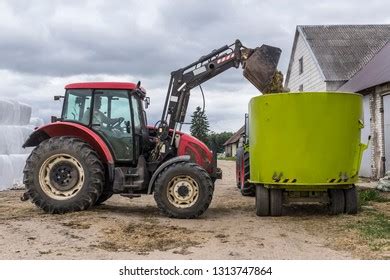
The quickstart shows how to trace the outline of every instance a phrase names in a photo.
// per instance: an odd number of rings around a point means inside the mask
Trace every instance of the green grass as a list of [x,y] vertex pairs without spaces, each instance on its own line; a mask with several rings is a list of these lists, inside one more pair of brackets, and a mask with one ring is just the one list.
[[[390,244],[390,216],[374,208],[370,209],[362,210],[361,215],[359,219],[354,221],[347,224],[347,228],[355,230],[373,251],[381,251],[385,248],[389,248]],[[364,190],[358,190],[359,202],[360,206],[364,206],[371,205],[374,203],[379,203],[390,202],[390,199],[381,192],[377,190],[373,189],[368,189]]]
[[378,190],[370,189],[368,190],[363,190],[359,191],[359,198],[360,204],[361,206],[369,204],[369,202],[389,202],[390,200],[390,199],[383,197],[379,191]]
[[364,219],[360,220],[353,224],[349,224],[348,227],[357,230],[359,234],[367,243],[371,249],[376,251],[381,250],[390,246],[390,217],[382,213],[374,211],[372,212],[367,212],[367,215]]
[[357,224],[357,227],[362,234],[364,236],[370,239],[389,239],[390,241],[390,217],[389,217],[382,213],[374,213],[376,212],[369,214],[369,218]]

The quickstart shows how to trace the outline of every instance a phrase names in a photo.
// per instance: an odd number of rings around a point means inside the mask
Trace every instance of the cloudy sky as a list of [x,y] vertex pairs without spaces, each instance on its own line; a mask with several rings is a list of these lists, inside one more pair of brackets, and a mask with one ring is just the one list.
[[[0,0],[0,98],[12,98],[31,104],[35,115],[48,119],[50,115],[59,115],[60,103],[52,101],[52,96],[62,94],[64,85],[71,82],[90,81],[141,81],[153,103],[147,111],[150,124],[160,117],[171,71],[182,67],[215,49],[239,39],[248,47],[255,47],[264,44],[279,46],[283,51],[279,67],[285,73],[291,50],[296,24],[390,24],[389,2],[384,0],[359,1],[299,1],[266,0],[218,1],[182,0],[136,1],[102,0],[88,1],[78,0],[58,1]],[[203,87],[206,97],[206,111],[213,131],[233,131],[241,126],[250,98],[259,94],[257,90],[243,78],[241,69],[232,69],[207,82]],[[187,120],[195,107],[203,103],[199,90],[193,90]]]

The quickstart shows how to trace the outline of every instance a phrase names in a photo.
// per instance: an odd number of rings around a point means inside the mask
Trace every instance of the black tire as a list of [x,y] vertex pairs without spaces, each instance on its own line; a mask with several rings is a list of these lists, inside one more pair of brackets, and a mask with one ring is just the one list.
[[345,202],[344,191],[341,189],[332,189],[330,190],[329,191],[329,195],[330,201],[329,208],[330,212],[332,215],[336,215],[344,213],[345,206]]
[[[178,162],[180,163],[175,163],[165,168],[158,176],[155,183],[154,194],[154,198],[159,209],[166,215],[173,218],[186,219],[190,219],[195,218],[203,214],[208,208],[212,200],[214,186],[208,173],[201,167],[195,163],[185,162]],[[173,186],[170,185],[174,180],[178,180],[178,182],[175,186],[180,183],[184,182],[181,186],[177,187],[180,189],[184,184],[188,183],[191,187],[185,187],[184,192],[189,190],[192,188],[196,189],[197,185],[198,194],[196,198],[194,198],[192,202],[182,208],[179,207],[179,204],[175,205],[173,199],[180,197],[184,199],[186,194],[179,194],[179,189],[176,196],[175,198],[176,191],[173,195],[168,194]]]
[[283,203],[283,190],[279,189],[270,189],[270,215],[273,216],[280,216],[282,215]]
[[269,202],[269,189],[264,187],[263,185],[256,185],[256,211],[256,215],[259,216],[268,216],[270,211]]
[[250,178],[250,164],[249,153],[244,151],[242,163],[243,164],[240,175],[242,176],[240,182],[240,186],[241,194],[244,196],[255,196],[255,186],[248,181]]
[[102,204],[110,198],[111,198],[113,194],[112,190],[103,190],[102,194],[101,194],[97,200],[94,205],[98,206]]
[[[104,184],[104,168],[96,152],[85,142],[80,139],[71,137],[54,137],[40,143],[32,152],[28,158],[24,170],[24,183],[27,190],[27,194],[34,204],[48,213],[59,214],[69,212],[85,210],[95,204],[102,192]],[[63,181],[57,182],[56,176],[63,172],[63,166],[67,166],[69,175],[68,184],[71,180],[70,186],[66,185],[67,183],[65,179],[57,179]]]
[[358,210],[358,200],[357,195],[356,188],[354,185],[352,188],[346,189],[344,190],[345,202],[345,213],[348,214],[357,214]]
[[112,185],[110,185],[110,183],[106,181],[105,185],[101,194],[97,200],[94,205],[97,206],[101,205],[102,204],[106,201],[113,196],[114,192],[113,193]]

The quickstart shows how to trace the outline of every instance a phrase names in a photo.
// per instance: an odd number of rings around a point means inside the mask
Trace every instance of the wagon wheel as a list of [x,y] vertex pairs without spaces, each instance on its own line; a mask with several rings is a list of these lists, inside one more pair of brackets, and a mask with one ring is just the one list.
[[269,189],[264,187],[263,185],[256,185],[256,196],[255,194],[256,202],[256,215],[261,216],[268,216],[269,214]]
[[344,190],[345,202],[345,213],[348,214],[357,214],[358,210],[358,202],[356,188],[354,185],[351,188],[347,189]]
[[334,215],[344,213],[345,206],[345,202],[344,191],[341,189],[330,189],[329,192],[330,203],[329,205],[330,213]]
[[273,216],[280,216],[282,215],[283,201],[283,190],[281,189],[270,189],[270,215]]

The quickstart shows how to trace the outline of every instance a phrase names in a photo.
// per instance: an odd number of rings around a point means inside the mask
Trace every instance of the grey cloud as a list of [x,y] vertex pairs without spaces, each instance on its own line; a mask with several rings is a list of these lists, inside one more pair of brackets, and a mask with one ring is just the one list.
[[[26,73],[33,73],[52,76],[61,76],[85,73],[94,73],[154,75],[165,74],[195,60],[213,49],[234,41],[241,33],[245,38],[248,33],[257,38],[256,32],[249,32],[249,23],[236,7],[238,2],[215,1],[208,3],[196,1],[173,1],[157,2],[154,7],[147,7],[151,12],[158,7],[159,12],[153,20],[155,26],[146,29],[143,25],[148,19],[134,18],[137,13],[132,7],[135,2],[124,2],[110,1],[110,6],[102,2],[92,5],[93,2],[82,1],[73,8],[63,2],[56,2],[49,4],[49,8],[39,2],[24,2],[25,7],[16,14],[21,2],[9,1],[6,9],[1,12],[15,22],[12,24],[0,25],[1,34],[0,55],[1,60],[0,67]],[[271,32],[261,27],[265,36],[258,36],[258,38],[267,37]]]
[[[27,1],[0,1],[0,70],[0,97],[11,97],[30,103],[36,108],[35,113],[46,118],[59,111],[58,103],[52,102],[52,95],[61,93],[66,83],[87,80],[97,80],[142,81],[152,99],[152,105],[148,111],[150,122],[159,119],[169,79],[170,72],[188,64],[214,49],[233,42],[238,38],[248,47],[255,47],[262,44],[274,45],[282,48],[283,52],[279,68],[286,71],[296,24],[390,23],[387,1],[344,1],[340,0],[322,1],[281,1],[259,0],[178,1],[125,1],[115,0]],[[203,85],[207,100],[207,111],[212,128],[216,130],[235,130],[242,122],[242,117],[247,109],[247,104],[251,96],[258,94],[257,90],[244,80],[240,70],[231,70]],[[195,106],[202,104],[199,92],[194,90],[188,112],[189,117]]]

